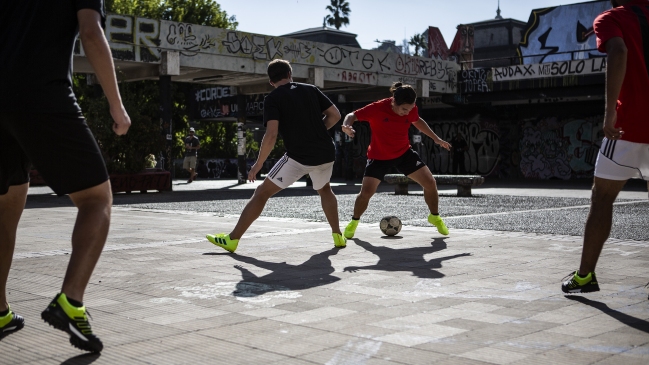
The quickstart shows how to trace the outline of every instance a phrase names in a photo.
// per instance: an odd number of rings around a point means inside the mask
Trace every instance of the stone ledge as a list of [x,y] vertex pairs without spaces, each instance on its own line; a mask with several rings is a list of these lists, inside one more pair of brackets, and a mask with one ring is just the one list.
[[[433,175],[438,185],[457,185],[458,191],[457,195],[465,197],[468,196],[472,196],[471,189],[472,186],[478,186],[484,183],[484,177],[477,175]],[[385,182],[395,185],[395,195],[408,195],[408,184],[417,182],[402,174],[386,174],[384,178]]]

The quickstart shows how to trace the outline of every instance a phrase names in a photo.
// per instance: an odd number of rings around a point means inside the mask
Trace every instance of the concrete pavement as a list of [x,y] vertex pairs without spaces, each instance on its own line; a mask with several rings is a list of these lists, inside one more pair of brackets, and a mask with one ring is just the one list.
[[[238,186],[224,181],[197,182],[187,185],[174,181],[176,193],[117,196],[109,241],[87,291],[85,302],[93,318],[93,329],[106,345],[101,355],[85,355],[69,345],[65,334],[48,327],[40,318],[40,313],[59,289],[69,255],[69,239],[76,212],[64,198],[49,197],[46,190],[33,189],[19,229],[19,236],[9,281],[9,296],[13,309],[26,318],[26,328],[0,341],[0,364],[486,364],[647,364],[649,360],[649,303],[645,286],[649,280],[649,239],[612,238],[605,247],[597,270],[602,292],[568,298],[560,292],[560,280],[578,265],[582,239],[577,235],[504,230],[457,228],[462,221],[478,221],[465,213],[447,238],[438,234],[434,228],[412,221],[395,238],[383,238],[377,223],[363,222],[345,250],[334,249],[328,225],[318,219],[287,218],[275,211],[288,210],[305,200],[314,211],[313,192],[299,186],[274,199],[278,207],[258,219],[241,241],[236,254],[228,253],[204,240],[204,234],[232,229],[238,214],[221,213],[218,206],[249,198],[251,185]],[[502,215],[525,216],[541,193],[556,205],[566,194],[580,205],[588,186],[571,186],[525,189],[515,196],[515,187],[486,186],[473,192],[486,197],[503,194]],[[642,222],[647,212],[646,193],[639,187],[624,193],[619,202]],[[384,186],[369,208],[378,210],[396,200],[389,186]],[[352,199],[359,186],[342,182],[335,188],[340,200]],[[173,204],[155,202],[175,200],[175,195],[196,200],[183,209]],[[227,196],[246,190],[228,202],[211,197],[228,188]],[[193,209],[202,195],[211,200],[212,209]],[[572,208],[563,206],[547,212],[553,215]]]

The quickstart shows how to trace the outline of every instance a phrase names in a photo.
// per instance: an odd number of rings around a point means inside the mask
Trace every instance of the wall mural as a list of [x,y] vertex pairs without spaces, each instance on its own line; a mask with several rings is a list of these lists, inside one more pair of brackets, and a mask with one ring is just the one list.
[[523,177],[543,179],[566,179],[591,177],[593,173],[598,151],[603,137],[602,128],[603,116],[591,117],[592,118],[559,120],[555,118],[548,118],[535,122],[526,122],[522,127],[522,137],[520,141],[520,150],[521,156],[520,167]]
[[[160,61],[161,50],[178,51],[181,55],[181,63],[186,62],[193,67],[214,68],[215,63],[213,56],[229,56],[267,61],[280,57],[295,64],[324,67],[352,72],[360,72],[368,80],[373,80],[378,84],[384,81],[388,85],[399,77],[408,76],[425,79],[437,84],[437,92],[455,92],[455,82],[459,66],[454,62],[334,45],[288,38],[254,34],[218,28],[163,20],[154,20],[124,15],[108,14],[105,32],[115,59],[156,63]],[[234,57],[230,65],[219,63],[221,67],[235,67],[238,71],[242,71]],[[77,56],[85,56],[82,46],[78,44],[74,51]],[[377,76],[387,76],[386,80]]]
[[[601,130],[603,115],[584,118],[569,118],[561,119],[554,117],[523,121],[493,120],[477,115],[470,119],[429,122],[434,132],[443,139],[449,141],[458,133],[467,141],[469,148],[465,153],[465,173],[504,178],[563,179],[592,178],[595,163],[603,135]],[[452,155],[438,146],[427,136],[422,135],[422,143],[412,145],[434,174],[452,174]],[[355,123],[356,137],[351,143],[353,147],[353,166],[356,177],[363,176],[366,160],[366,151],[369,144],[371,132],[367,123]],[[410,131],[416,133],[414,126]]]
[[532,12],[518,50],[519,55],[522,59],[522,64],[532,64],[593,58],[605,56],[596,50],[596,37],[593,30],[593,22],[600,13],[611,8],[610,1],[594,1],[584,3],[560,6],[534,10]]

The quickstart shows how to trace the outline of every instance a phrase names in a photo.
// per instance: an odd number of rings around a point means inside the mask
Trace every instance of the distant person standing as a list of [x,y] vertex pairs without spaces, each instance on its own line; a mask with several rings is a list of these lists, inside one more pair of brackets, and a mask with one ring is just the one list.
[[[91,65],[108,101],[110,114],[113,120],[112,129],[118,135],[125,135],[132,123],[123,105],[117,84],[111,52],[103,30],[106,17],[102,0],[22,0],[0,2],[0,131],[0,338],[23,327],[24,319],[12,311],[7,301],[7,282],[16,241],[17,227],[27,199],[30,165],[34,165],[56,194],[69,196],[78,211],[72,237],[72,251],[61,290],[41,314],[43,320],[55,328],[69,333],[71,345],[86,351],[99,352],[103,349],[102,343],[93,333],[83,301],[87,285],[105,244],[110,224],[112,197],[110,181],[101,152],[84,118],[72,88],[72,59],[75,40],[79,36],[87,59]],[[42,346],[26,334],[24,346]],[[23,300],[19,305],[32,314],[31,307]],[[6,359],[5,353],[10,348],[3,348],[0,357]]]
[[462,175],[466,174],[465,161],[465,152],[468,151],[468,145],[466,141],[461,134],[457,133],[451,141],[452,147],[452,173]]
[[279,133],[282,137],[286,150],[285,155],[276,163],[260,186],[256,189],[252,197],[245,207],[236,225],[230,234],[208,234],[207,238],[211,243],[233,253],[238,246],[239,240],[250,226],[260,215],[270,197],[291,185],[307,173],[313,181],[313,189],[320,195],[322,208],[332,230],[332,235],[335,247],[346,247],[346,241],[341,232],[339,224],[337,199],[332,190],[330,184],[335,156],[334,142],[327,132],[340,120],[340,113],[335,105],[316,87],[312,85],[293,82],[292,69],[288,61],[277,59],[270,62],[267,69],[270,82],[274,89],[264,100],[264,124],[267,128],[263,138],[257,160],[248,173],[248,179],[253,182],[273,148]]
[[188,183],[192,183],[195,179],[197,174],[195,170],[197,163],[197,152],[200,147],[200,143],[199,139],[195,134],[195,130],[192,126],[189,130],[189,135],[185,139],[185,148],[186,148],[184,161],[183,162],[183,169],[187,170],[191,174],[187,182]]
[[637,178],[649,181],[649,104],[646,100],[649,96],[649,18],[649,0],[611,0],[614,9],[605,11],[594,20],[594,27],[599,51],[607,53],[606,84],[606,99],[603,129],[605,135],[596,161],[590,211],[586,222],[580,268],[569,275],[568,279],[561,285],[564,293],[580,293],[600,291],[595,274],[596,265],[604,244],[610,234],[612,224],[613,204],[618,194],[629,179]]

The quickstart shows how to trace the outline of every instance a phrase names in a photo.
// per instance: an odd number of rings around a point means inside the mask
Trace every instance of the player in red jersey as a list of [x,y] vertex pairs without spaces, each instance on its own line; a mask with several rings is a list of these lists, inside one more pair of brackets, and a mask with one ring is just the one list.
[[581,261],[579,269],[570,275],[562,285],[563,293],[579,293],[600,291],[595,274],[595,268],[605,242],[609,236],[612,224],[613,203],[628,179],[637,178],[649,181],[649,99],[649,0],[611,0],[613,8],[602,13],[594,20],[594,28],[597,38],[598,49],[607,54],[606,87],[606,105],[603,128],[605,136],[596,162],[590,212],[586,223]]
[[423,119],[419,117],[418,109],[415,103],[417,95],[412,86],[399,83],[394,83],[390,90],[393,96],[370,104],[347,115],[343,123],[342,129],[344,133],[353,138],[356,133],[352,126],[356,120],[369,121],[371,130],[371,141],[367,151],[368,159],[361,190],[356,199],[352,219],[345,229],[344,236],[349,239],[353,237],[361,216],[366,210],[370,200],[384,176],[391,168],[395,167],[401,172],[421,185],[424,190],[424,199],[430,210],[428,221],[437,227],[438,232],[444,235],[448,235],[448,229],[439,215],[438,206],[438,194],[436,182],[430,170],[422,161],[417,153],[410,146],[408,134],[409,127],[413,125],[439,145],[446,150],[450,150],[451,145],[437,136]]

